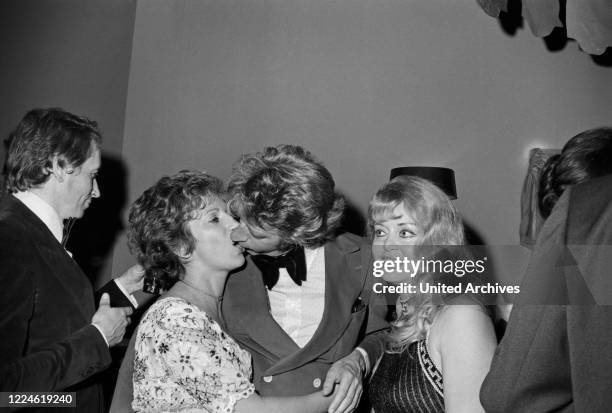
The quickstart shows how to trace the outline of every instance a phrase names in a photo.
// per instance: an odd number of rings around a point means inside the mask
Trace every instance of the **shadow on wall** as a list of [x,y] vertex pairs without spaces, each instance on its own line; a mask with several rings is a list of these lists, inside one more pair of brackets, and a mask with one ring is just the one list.
[[82,219],[77,220],[71,232],[67,247],[73,254],[75,259],[94,285],[101,277],[110,279],[110,274],[101,274],[111,258],[110,254],[118,236],[124,228],[121,218],[127,201],[127,169],[124,162],[120,159],[106,154],[102,154],[101,166],[98,177],[98,182],[101,193],[101,197],[93,201]]
[[[514,37],[518,31],[525,27],[524,20],[522,16],[522,0],[508,0],[506,12],[502,11],[498,18],[499,23],[503,31],[509,36]],[[565,49],[570,40],[567,36],[567,32],[565,27],[555,27],[549,35],[542,38],[547,50],[551,52],[559,52]],[[612,67],[612,48],[608,48],[602,55],[590,55],[593,62],[599,66],[608,67]],[[560,10],[559,18],[564,25],[566,20],[565,11],[565,5]]]
[[[112,259],[111,253],[118,236],[124,228],[122,221],[123,212],[127,202],[127,169],[124,160],[102,153],[101,166],[98,176],[98,182],[102,196],[92,202],[84,217],[75,222],[68,241],[67,249],[71,251],[75,259],[93,284],[102,279],[106,280],[111,278],[111,274],[103,274],[104,268],[109,268],[109,264]],[[106,405],[105,410],[109,409],[119,368],[125,352],[127,343],[142,314],[149,307],[145,305],[140,307],[132,316],[132,321],[126,332],[123,342],[119,345],[111,348],[112,363],[100,376],[100,380],[103,384],[104,397]],[[120,274],[112,274],[113,278]]]

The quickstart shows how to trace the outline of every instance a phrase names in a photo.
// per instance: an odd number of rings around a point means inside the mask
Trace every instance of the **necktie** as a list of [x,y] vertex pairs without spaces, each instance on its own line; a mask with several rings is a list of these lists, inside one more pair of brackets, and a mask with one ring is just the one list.
[[283,255],[274,257],[265,255],[255,255],[251,257],[257,267],[261,271],[264,283],[270,291],[279,280],[279,268],[286,268],[288,273],[294,282],[299,286],[306,280],[306,261],[303,247],[297,246]]

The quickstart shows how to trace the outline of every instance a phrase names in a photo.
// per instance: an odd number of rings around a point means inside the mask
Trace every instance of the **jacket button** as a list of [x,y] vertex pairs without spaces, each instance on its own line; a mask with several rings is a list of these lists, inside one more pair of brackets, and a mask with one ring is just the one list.
[[313,383],[313,387],[315,388],[319,388],[321,385],[321,379],[319,378],[315,378],[317,379],[314,379]]
[[273,377],[271,376],[264,376],[263,379],[264,382],[268,383],[272,382]]

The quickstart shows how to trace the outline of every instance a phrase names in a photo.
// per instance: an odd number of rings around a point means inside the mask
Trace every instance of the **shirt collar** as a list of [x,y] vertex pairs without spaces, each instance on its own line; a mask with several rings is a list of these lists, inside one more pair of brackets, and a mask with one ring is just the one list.
[[40,219],[48,228],[56,239],[61,243],[63,234],[63,222],[54,208],[41,198],[30,191],[23,191],[12,194],[18,199]]

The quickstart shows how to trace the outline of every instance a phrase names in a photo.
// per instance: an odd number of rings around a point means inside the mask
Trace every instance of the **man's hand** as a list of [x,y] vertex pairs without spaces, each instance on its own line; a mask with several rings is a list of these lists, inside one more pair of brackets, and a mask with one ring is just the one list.
[[126,327],[130,321],[129,317],[132,313],[132,308],[128,307],[110,307],[110,298],[108,294],[104,293],[101,298],[99,307],[92,319],[92,323],[98,327],[104,335],[110,347],[117,344],[122,340]]
[[329,370],[326,377],[323,388],[323,394],[327,396],[334,392],[334,398],[328,410],[331,413],[347,413],[355,410],[360,400],[363,389],[362,383],[363,373],[366,367],[364,358],[358,350],[354,350],[352,353],[334,363]]
[[141,265],[136,264],[127,270],[120,276],[116,278],[129,294],[131,294],[137,291],[142,290],[143,287],[145,270]]

